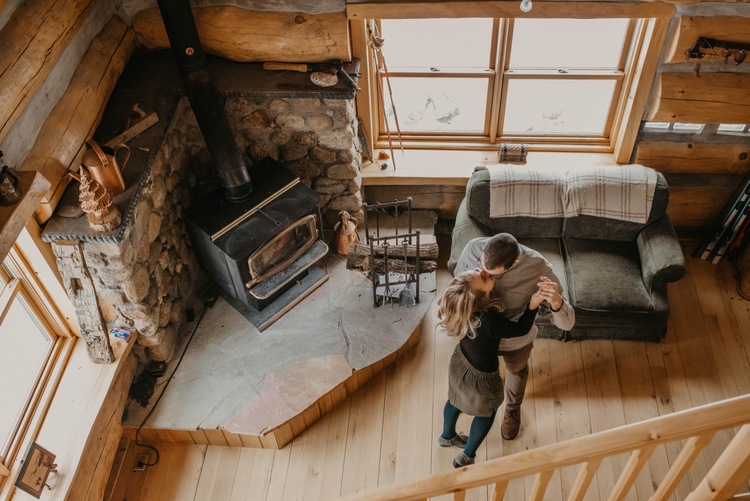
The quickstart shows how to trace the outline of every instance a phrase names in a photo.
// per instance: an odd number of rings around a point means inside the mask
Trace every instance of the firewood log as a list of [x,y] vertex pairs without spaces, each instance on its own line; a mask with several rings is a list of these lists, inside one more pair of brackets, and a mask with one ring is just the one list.
[[[347,257],[347,268],[366,271],[370,269],[371,263],[375,263],[375,268],[378,273],[384,272],[384,259],[385,251],[383,246],[374,246],[373,250],[375,254],[374,259],[370,254],[370,246],[363,243],[352,243],[349,247],[349,253]],[[436,268],[435,260],[438,255],[438,246],[434,243],[420,245],[420,273],[432,271]],[[404,245],[393,245],[388,247],[389,265],[389,272],[392,266],[397,267],[403,272],[404,264]],[[416,245],[406,245],[406,258],[411,268],[406,272],[415,273]],[[393,272],[400,272],[396,268]]]

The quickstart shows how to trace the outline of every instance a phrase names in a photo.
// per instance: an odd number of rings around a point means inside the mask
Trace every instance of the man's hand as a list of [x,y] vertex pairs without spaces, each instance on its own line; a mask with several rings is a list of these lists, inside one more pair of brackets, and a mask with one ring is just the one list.
[[548,278],[549,277],[542,276],[537,284],[539,288],[539,293],[542,298],[548,302],[552,310],[557,311],[563,306],[563,299],[558,290],[558,284]]

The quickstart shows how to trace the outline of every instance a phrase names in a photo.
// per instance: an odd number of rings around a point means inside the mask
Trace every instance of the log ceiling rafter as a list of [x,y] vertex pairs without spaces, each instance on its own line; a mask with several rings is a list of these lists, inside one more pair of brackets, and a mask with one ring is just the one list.
[[39,0],[32,2],[22,2],[16,7],[8,21],[0,30],[0,111],[0,143],[4,139],[15,121],[25,109],[35,92],[43,82],[62,54],[68,43],[75,34],[95,4],[96,0]]

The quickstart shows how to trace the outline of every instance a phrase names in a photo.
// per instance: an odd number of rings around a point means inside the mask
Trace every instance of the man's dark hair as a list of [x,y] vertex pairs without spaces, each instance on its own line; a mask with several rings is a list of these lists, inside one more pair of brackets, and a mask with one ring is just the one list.
[[499,233],[491,238],[483,250],[485,268],[489,270],[497,269],[502,266],[506,270],[510,268],[518,257],[520,251],[518,242],[515,237],[508,233]]

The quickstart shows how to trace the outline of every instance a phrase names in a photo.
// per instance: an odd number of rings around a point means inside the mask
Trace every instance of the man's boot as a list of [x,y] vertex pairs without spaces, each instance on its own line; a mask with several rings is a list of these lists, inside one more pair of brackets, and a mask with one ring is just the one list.
[[517,435],[519,431],[521,422],[520,419],[520,407],[506,407],[504,417],[501,428],[501,434],[504,439],[509,440],[513,440]]

